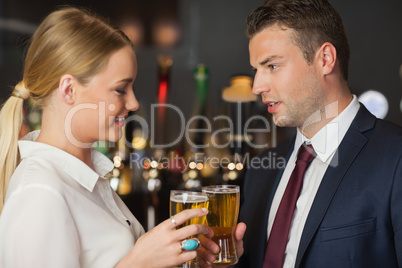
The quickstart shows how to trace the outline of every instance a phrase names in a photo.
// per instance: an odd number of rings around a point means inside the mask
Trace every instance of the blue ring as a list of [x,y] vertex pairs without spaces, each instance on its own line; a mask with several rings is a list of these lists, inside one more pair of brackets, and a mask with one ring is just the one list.
[[181,242],[181,247],[182,251],[190,251],[195,250],[199,247],[200,243],[200,242],[197,238],[193,238],[191,239],[186,239]]

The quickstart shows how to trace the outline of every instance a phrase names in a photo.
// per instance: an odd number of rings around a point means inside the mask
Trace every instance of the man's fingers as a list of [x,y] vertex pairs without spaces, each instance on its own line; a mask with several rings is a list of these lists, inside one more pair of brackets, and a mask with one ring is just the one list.
[[235,232],[235,236],[236,240],[242,240],[244,236],[245,232],[247,228],[246,224],[242,222],[239,222],[237,226]]
[[199,261],[200,267],[207,268],[213,268],[213,267],[212,265],[201,258],[199,258]]
[[217,244],[207,237],[203,235],[201,235],[200,234],[199,239],[204,248],[210,251],[211,252],[216,254],[220,252],[220,248]]
[[202,267],[213,267],[209,265],[214,262],[216,259],[216,257],[208,250],[202,246],[197,251],[197,256],[198,254],[200,265],[201,263],[205,264],[200,266]]
[[239,257],[243,255],[244,251],[243,244],[243,239],[245,232],[247,228],[247,227],[244,223],[240,222],[237,226],[235,231],[236,245],[237,250],[238,254]]

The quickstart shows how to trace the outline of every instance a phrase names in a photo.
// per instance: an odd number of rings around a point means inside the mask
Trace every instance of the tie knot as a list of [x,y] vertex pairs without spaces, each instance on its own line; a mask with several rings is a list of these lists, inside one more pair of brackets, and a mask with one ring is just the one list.
[[308,145],[305,143],[303,143],[299,150],[297,158],[297,162],[299,161],[306,162],[310,163],[316,156],[316,153],[313,148],[311,144],[309,145]]

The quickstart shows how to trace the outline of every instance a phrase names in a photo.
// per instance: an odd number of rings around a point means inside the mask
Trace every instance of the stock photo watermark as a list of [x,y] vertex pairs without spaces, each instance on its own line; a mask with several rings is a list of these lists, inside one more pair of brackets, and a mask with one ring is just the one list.
[[[232,158],[226,157],[204,156],[200,159],[197,159],[197,162],[206,163],[213,169],[225,168],[232,163],[241,164],[242,168],[267,169],[283,169],[286,165],[286,158],[277,155],[276,153],[268,152],[268,154],[262,157],[251,157],[249,153],[247,153],[241,156],[236,155]],[[173,157],[165,156],[154,158],[150,158],[138,153],[130,153],[130,168],[142,168],[147,162],[156,161],[156,163],[161,164],[160,169],[166,169],[175,170],[179,169],[185,171],[191,169],[191,163],[195,160],[191,159],[187,159],[178,155],[171,156]]]
[[[169,104],[151,104],[150,120],[149,124],[143,117],[134,114],[125,118],[125,124],[135,123],[142,134],[140,138],[151,142],[151,147],[157,149],[164,149],[173,147],[181,142],[184,137],[189,146],[196,149],[204,149],[211,146],[215,148],[220,149],[232,146],[234,138],[241,136],[243,142],[248,146],[254,149],[261,149],[276,146],[276,126],[265,117],[260,115],[253,115],[244,122],[240,121],[234,122],[234,119],[225,115],[220,115],[210,118],[205,116],[197,115],[190,117],[187,121],[183,112],[176,106]],[[74,118],[78,112],[86,110],[98,110],[98,126],[106,125],[104,122],[109,122],[109,127],[99,127],[98,131],[99,140],[104,140],[111,135],[109,132],[114,133],[110,129],[114,127],[111,122],[115,121],[116,116],[106,115],[115,109],[113,105],[106,107],[106,103],[101,102],[97,105],[92,103],[80,104],[72,108],[67,114],[65,121],[66,136],[71,143],[75,146],[83,148],[90,148],[92,144],[79,141],[71,131]],[[157,110],[162,107],[168,109],[177,114],[179,118],[179,127],[177,136],[173,140],[166,143],[156,143],[155,140],[158,121]],[[198,144],[193,141],[191,135],[194,133],[200,133],[207,134],[210,138],[209,143],[202,144]],[[271,141],[261,144],[254,143],[252,136],[257,133],[265,133],[271,136]],[[204,121],[205,128],[196,128],[191,125],[196,121]],[[252,127],[253,123],[259,121],[263,127],[258,128]],[[218,136],[232,137],[223,142]],[[132,148],[131,141],[125,141],[127,146]],[[225,127],[217,127],[217,125],[225,125]]]
[[[152,104],[150,108],[150,123],[144,117],[134,114],[125,118],[125,124],[135,123],[137,131],[142,136],[138,137],[150,145],[154,149],[169,149],[179,144],[184,139],[191,148],[202,150],[209,147],[220,149],[227,148],[232,148],[239,138],[247,147],[260,150],[277,146],[277,128],[273,121],[261,115],[253,115],[246,119],[238,117],[234,119],[226,115],[220,115],[210,118],[198,114],[187,119],[179,107],[169,104]],[[116,121],[117,115],[110,115],[116,108],[113,104],[107,105],[104,101],[98,104],[90,103],[80,104],[72,108],[68,113],[65,119],[66,136],[75,147],[90,148],[93,144],[80,141],[71,133],[73,121],[79,112],[86,110],[97,111],[97,117],[93,119],[98,121],[98,126],[104,126],[98,128],[98,136],[100,141],[104,140],[119,139],[116,135],[121,135],[121,126]],[[322,131],[331,133],[320,147],[315,149],[318,153],[325,154],[328,148],[328,144],[337,142],[339,138],[339,125],[336,120],[330,121],[338,116],[338,103],[334,102],[326,106],[324,111],[317,111],[310,116],[299,129],[303,130],[318,122],[325,120],[329,122]],[[158,121],[158,111],[162,108],[178,115],[179,128],[175,137],[171,141],[164,143],[156,143],[155,138]],[[246,167],[281,168],[285,165],[285,160],[277,155],[271,155],[261,158],[252,158],[247,153],[242,160],[237,160]],[[167,168],[171,165],[175,166],[188,167],[188,161],[183,158],[171,159],[157,159]],[[215,157],[210,157],[202,160],[216,166],[225,166],[227,159]],[[209,141],[202,144],[195,143],[192,138],[193,133],[200,133],[208,135]],[[135,153],[130,155],[130,165],[134,167],[143,165],[143,160]],[[268,135],[264,143],[258,145],[253,138],[257,134]],[[332,157],[331,166],[337,166],[338,161],[336,152]],[[204,128],[194,128],[194,122],[203,121]],[[125,140],[125,146],[133,148],[131,141]],[[257,122],[259,123],[257,128],[252,124]],[[110,145],[114,145],[113,141]]]

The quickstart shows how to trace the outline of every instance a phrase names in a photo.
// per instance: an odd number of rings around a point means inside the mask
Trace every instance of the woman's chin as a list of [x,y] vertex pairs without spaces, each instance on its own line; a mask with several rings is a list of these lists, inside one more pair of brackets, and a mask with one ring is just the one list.
[[117,129],[115,129],[115,131],[111,133],[110,134],[108,140],[112,142],[116,142],[120,140],[122,136],[123,132],[122,134],[122,129],[120,127]]

